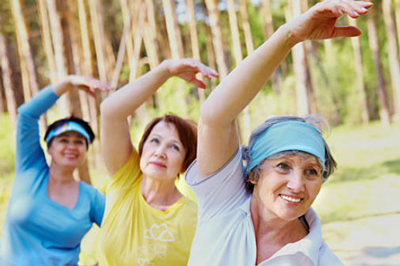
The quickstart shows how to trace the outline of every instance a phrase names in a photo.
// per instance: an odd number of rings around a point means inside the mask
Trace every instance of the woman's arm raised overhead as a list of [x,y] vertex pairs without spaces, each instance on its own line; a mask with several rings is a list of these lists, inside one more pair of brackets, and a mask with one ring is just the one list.
[[213,173],[221,167],[233,156],[239,145],[238,132],[234,121],[238,115],[258,93],[263,85],[287,55],[293,46],[302,41],[307,40],[326,39],[338,37],[351,37],[360,35],[361,31],[357,28],[352,26],[336,26],[337,19],[344,14],[354,18],[367,13],[367,9],[371,7],[373,3],[362,1],[327,0],[317,4],[295,19],[283,25],[264,43],[237,66],[228,76],[211,94],[201,108],[201,117],[199,121],[198,162],[199,175],[201,179]]
[[200,73],[205,77],[209,79],[218,75],[215,71],[194,59],[185,59],[175,60],[171,59],[164,61],[153,70],[149,72],[115,92],[102,102],[101,107],[101,139],[102,153],[109,175],[112,176],[128,160],[133,148],[131,141],[127,118],[142,104],[162,86],[170,77],[175,76],[179,77],[201,88],[207,87],[204,82],[196,78],[196,74]]

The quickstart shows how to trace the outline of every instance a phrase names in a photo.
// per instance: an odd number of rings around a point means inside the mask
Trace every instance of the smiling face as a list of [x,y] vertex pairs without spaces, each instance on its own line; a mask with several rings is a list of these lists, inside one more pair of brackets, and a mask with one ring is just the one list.
[[47,152],[52,156],[52,163],[62,166],[70,167],[75,168],[80,166],[83,162],[86,156],[87,149],[86,140],[84,136],[77,132],[73,131],[68,131],[53,138]]
[[319,193],[322,184],[321,165],[318,160],[314,156],[304,153],[299,153],[286,156],[276,159],[266,159],[261,165],[260,177],[255,183],[252,200],[258,210],[266,214],[270,214],[274,217],[288,221],[294,220],[305,214],[312,204]]
[[175,180],[179,173],[181,172],[184,159],[185,159],[186,151],[180,140],[178,133],[174,125],[163,121],[162,121],[155,125],[150,134],[144,143],[140,161],[140,167],[145,177],[161,180]]

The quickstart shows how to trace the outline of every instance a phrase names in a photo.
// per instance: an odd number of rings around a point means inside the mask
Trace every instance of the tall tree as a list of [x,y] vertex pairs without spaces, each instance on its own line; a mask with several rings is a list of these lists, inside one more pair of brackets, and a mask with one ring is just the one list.
[[112,74],[107,72],[107,67],[108,63],[105,43],[109,41],[105,39],[104,27],[102,17],[102,12],[101,2],[98,0],[89,0],[90,19],[92,28],[96,56],[97,62],[98,71],[100,79],[104,82],[109,82],[109,75]]
[[50,79],[51,83],[55,83],[57,80],[57,69],[52,44],[50,28],[48,15],[47,10],[47,8],[45,0],[36,0],[36,3],[40,19],[39,21],[40,23],[41,33],[43,45],[43,48],[46,55],[46,58],[50,75]]
[[233,57],[235,61],[235,65],[237,65],[242,61],[243,57],[242,53],[241,44],[239,33],[237,18],[236,14],[235,1],[233,0],[226,0],[228,7],[229,22],[229,26],[231,37],[231,42],[233,53]]
[[[356,38],[351,38],[352,45],[353,47],[353,51],[355,62],[355,66],[356,74],[355,78],[356,80],[357,90],[359,97],[361,105],[360,108],[362,112],[361,114],[363,123],[366,124],[370,121],[369,117],[368,104],[366,89],[364,83],[364,79],[362,59],[360,43],[360,41],[359,37],[354,37]],[[357,22],[353,19],[349,19],[349,24],[355,26],[357,26]]]
[[246,0],[239,0],[239,8],[241,16],[243,32],[244,32],[247,54],[249,54],[254,51],[254,46],[251,31],[251,29],[248,17],[247,7]]
[[[190,35],[192,52],[192,57],[198,60],[201,60],[198,39],[197,23],[196,22],[195,11],[194,0],[186,0],[186,4],[188,17],[190,31]],[[201,105],[204,102],[205,98],[204,90],[200,89],[198,89],[199,100]]]
[[396,23],[397,33],[397,42],[399,47],[398,47],[400,51],[400,0],[395,0],[396,5],[395,10]]
[[[310,80],[308,66],[308,61],[306,55],[306,47],[304,43],[300,43],[292,48],[293,67],[296,80],[295,86],[296,90],[297,107],[297,111],[298,115],[302,116],[310,114],[313,111],[311,106],[313,101],[312,98],[312,90],[310,87],[311,83],[308,81]],[[301,0],[292,0],[288,2],[288,6],[285,10],[286,18],[287,21],[291,20],[294,16],[299,16],[302,10],[301,5]]]
[[[273,34],[274,30],[272,13],[271,8],[271,0],[263,0],[260,5],[261,5],[260,10],[260,16],[262,21],[264,38],[266,40]],[[278,67],[274,72],[270,80],[271,80],[271,85],[274,91],[278,93],[280,85],[281,78],[280,73],[280,67]]]
[[216,61],[218,69],[220,79],[224,79],[229,73],[229,69],[226,58],[225,59],[225,54],[222,35],[222,30],[220,22],[220,12],[218,8],[218,0],[205,0],[206,5],[212,34],[212,39]]
[[394,113],[398,116],[400,116],[400,66],[398,53],[396,39],[396,35],[395,26],[393,20],[391,0],[383,0],[382,3],[383,16],[384,18],[386,29],[388,44],[388,53],[390,74],[391,78],[391,82],[393,93]]
[[[2,78],[4,87],[8,113],[9,113],[12,125],[16,125],[17,108],[17,104],[14,85],[12,81],[12,70],[6,43],[5,38],[2,32],[0,30],[0,63],[2,74]],[[0,13],[0,23],[3,21]]]
[[368,28],[368,32],[369,44],[373,57],[376,72],[378,83],[378,97],[380,105],[380,118],[382,125],[387,126],[391,124],[391,118],[390,114],[388,101],[386,88],[384,80],[379,52],[379,46],[376,25],[376,11],[373,9],[371,9],[368,18],[367,24]]
[[[11,3],[12,11],[16,28],[17,42],[18,42],[19,52],[21,58],[21,62],[25,62],[21,66],[21,68],[26,68],[24,73],[29,74],[25,78],[28,82],[24,81],[24,85],[29,87],[25,90],[30,90],[35,95],[39,90],[39,80],[33,58],[34,58],[33,51],[29,39],[29,33],[28,28],[26,24],[25,17],[22,12],[23,6],[23,2],[20,0],[12,0]],[[28,100],[29,98],[25,99]]]
[[183,58],[184,54],[181,34],[177,18],[175,5],[175,1],[173,0],[163,0],[163,5],[164,9],[167,28],[168,35],[170,46],[172,57],[172,58],[177,59]]

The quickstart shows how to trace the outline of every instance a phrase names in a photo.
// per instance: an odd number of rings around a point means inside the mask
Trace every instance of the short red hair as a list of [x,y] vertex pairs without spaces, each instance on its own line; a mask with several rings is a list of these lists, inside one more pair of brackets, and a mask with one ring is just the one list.
[[139,143],[138,151],[140,156],[142,155],[143,147],[152,130],[159,122],[163,122],[168,123],[174,125],[178,133],[180,141],[186,150],[186,154],[181,169],[181,173],[185,172],[186,170],[196,157],[197,147],[197,128],[196,123],[190,120],[181,118],[181,117],[171,114],[170,114],[155,118],[147,124],[141,139]]

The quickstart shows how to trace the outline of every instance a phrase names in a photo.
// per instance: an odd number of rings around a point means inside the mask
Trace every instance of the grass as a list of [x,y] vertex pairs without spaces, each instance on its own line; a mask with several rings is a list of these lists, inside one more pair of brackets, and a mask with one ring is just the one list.
[[[333,128],[331,134],[327,139],[333,154],[339,165],[338,169],[323,186],[320,194],[313,205],[322,220],[323,226],[338,221],[356,221],[361,217],[374,216],[393,213],[400,213],[400,208],[398,204],[400,200],[400,160],[400,121],[396,121],[390,128],[383,128],[379,123],[375,122],[365,126],[342,126]],[[7,116],[1,116],[0,122],[0,224],[3,224],[5,212],[13,177],[13,161],[14,153],[13,149],[14,143],[11,125]],[[82,245],[82,251],[80,265],[93,265],[96,260],[95,255],[98,228],[94,227],[84,239]],[[105,169],[90,169],[94,186],[102,190],[106,177]]]
[[328,142],[332,149],[334,155],[338,162],[338,169],[323,186],[320,194],[314,204],[314,207],[318,213],[323,223],[327,223],[335,221],[358,219],[358,217],[378,215],[395,212],[400,212],[400,207],[395,203],[400,201],[400,196],[398,192],[400,188],[400,122],[396,121],[390,128],[384,128],[378,123],[373,123],[369,125],[360,127],[340,127],[333,129],[331,136],[328,138]]

